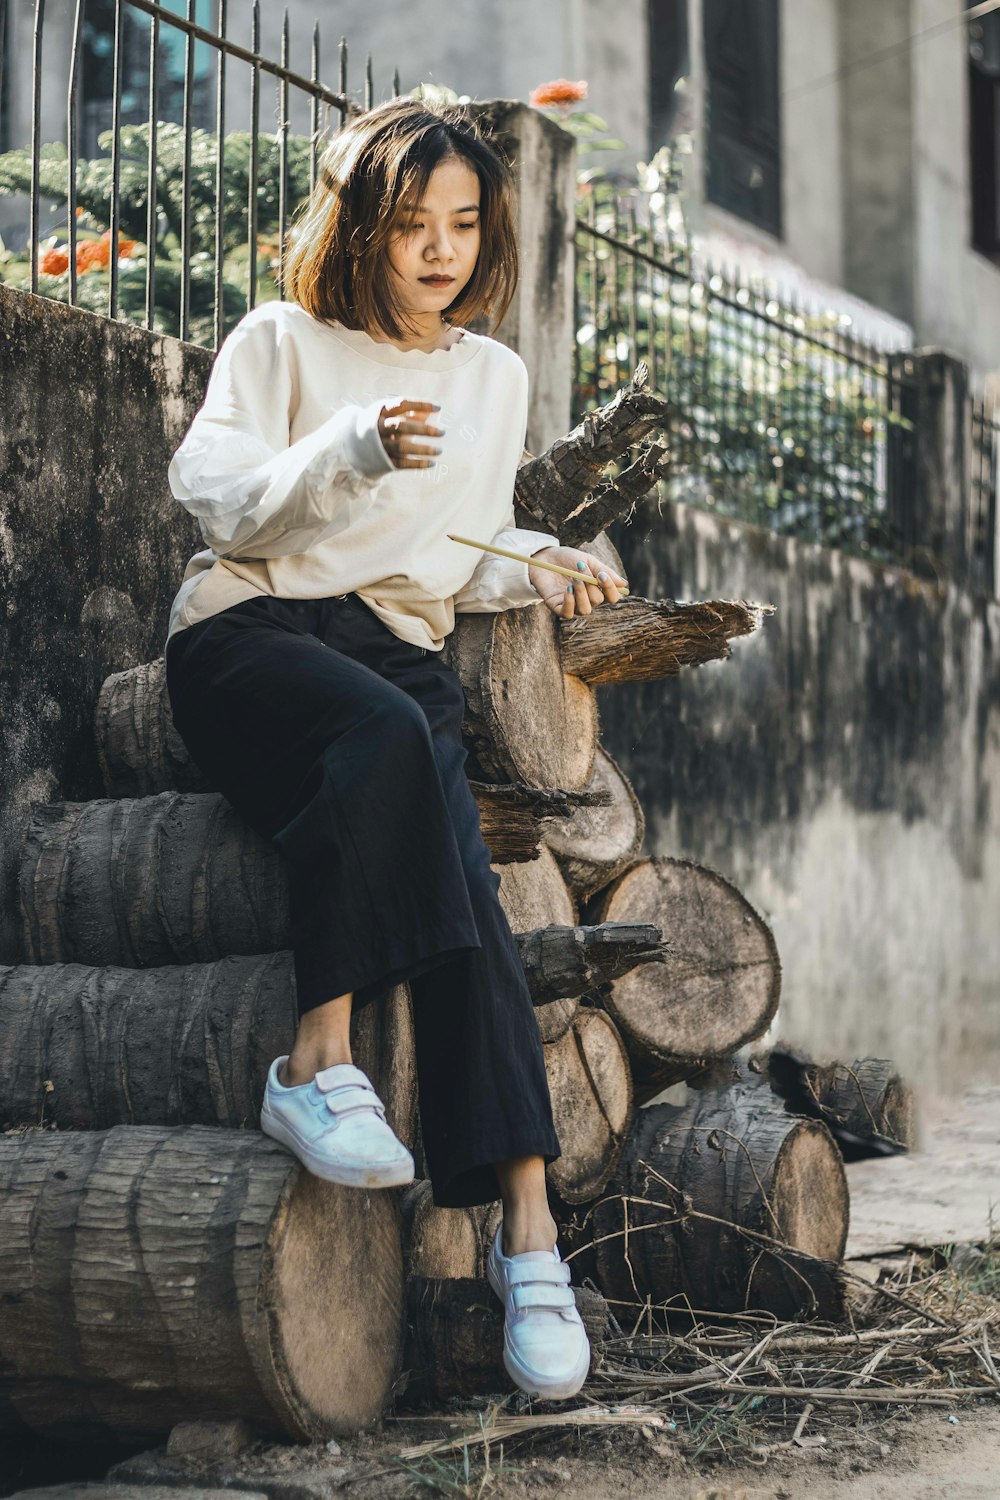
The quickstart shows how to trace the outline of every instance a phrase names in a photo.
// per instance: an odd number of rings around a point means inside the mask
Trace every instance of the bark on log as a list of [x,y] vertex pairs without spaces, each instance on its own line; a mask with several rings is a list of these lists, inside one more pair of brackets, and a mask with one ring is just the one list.
[[55,803],[34,808],[19,869],[19,896],[25,957],[32,963],[70,962],[143,968],[173,963],[208,962],[227,955],[271,952],[288,946],[289,923],[286,866],[277,848],[255,832],[221,795],[164,792],[152,798]]
[[824,1124],[787,1115],[767,1088],[740,1087],[703,1093],[681,1108],[658,1104],[639,1110],[607,1197],[593,1211],[593,1233],[599,1284],[609,1298],[669,1305],[675,1312],[761,1309],[784,1319],[814,1316],[835,1319],[842,1314],[842,1284],[836,1268],[843,1257],[848,1227],[848,1191],[843,1161]]
[[895,1064],[889,1059],[866,1058],[853,1061],[851,1065],[836,1063],[818,1073],[815,1086],[819,1102],[827,1117],[861,1139],[881,1139],[911,1150],[916,1143],[916,1114],[914,1093],[897,1072]]
[[[226,957],[213,964],[176,966],[140,971],[67,964],[0,968],[0,1128],[46,1124],[65,1130],[102,1130],[117,1125],[211,1125],[256,1129],[270,1061],[289,1051],[297,1025],[293,955],[285,951],[268,955]],[[351,1037],[355,1061],[367,1072],[386,1106],[388,1122],[409,1147],[415,1138],[416,1102],[415,1044],[408,986],[402,985],[352,1016]]]
[[167,790],[196,791],[212,790],[205,775],[192,759],[174,724],[167,688],[164,657],[107,676],[99,690],[94,717],[94,739],[105,792],[110,797],[143,797]]
[[[268,955],[230,956],[210,964],[176,965],[139,971],[117,967],[93,968],[78,964],[0,967],[0,1129],[48,1123],[62,1129],[105,1129],[118,1124],[198,1124],[256,1128],[268,1067],[273,1058],[289,1051],[297,1023],[293,956],[285,950]],[[658,930],[650,925],[615,923],[602,927],[562,927],[515,934],[526,977],[547,1034],[569,1025],[580,994],[662,954]],[[354,1060],[367,1072],[386,1105],[390,1125],[412,1150],[416,1139],[416,1085],[413,1025],[409,988],[405,983],[352,1016],[351,1031]]]
[[754,633],[775,606],[745,601],[716,600],[688,603],[629,596],[613,604],[605,603],[587,616],[579,616],[559,623],[562,669],[592,686],[614,682],[647,681],[678,675],[681,669],[731,657],[729,639]]
[[[513,1387],[502,1360],[504,1333],[503,1310],[493,1291],[480,1279],[438,1280],[419,1277],[410,1280],[407,1287],[407,1326],[404,1357],[405,1387],[397,1404],[408,1407],[429,1401],[440,1404],[454,1397],[466,1398],[510,1391]],[[574,1296],[591,1342],[592,1354],[608,1330],[608,1307],[604,1298],[592,1290],[574,1286]]]
[[520,781],[501,785],[470,780],[470,785],[478,804],[481,831],[494,863],[527,862],[538,858],[544,833],[550,828],[557,827],[579,809],[603,806],[609,795],[603,787],[593,786],[578,791],[550,788],[531,787]]
[[[41,805],[34,810],[23,850],[19,874],[22,943],[27,962],[39,964],[70,963],[146,968],[175,963],[206,963],[228,955],[272,952],[290,945],[287,870],[283,856],[270,841],[259,836],[219,793],[162,793],[150,798]],[[540,846],[537,858],[525,863],[498,863],[506,889],[522,889],[528,897],[518,903],[518,919],[530,922],[525,930],[512,921],[515,933],[535,928],[547,917],[561,926],[575,926],[575,909],[551,852]],[[552,899],[536,899],[537,892],[551,890]],[[519,880],[513,871],[532,871]]]
[[401,1200],[404,1264],[408,1278],[419,1277],[446,1280],[462,1278],[482,1278],[485,1274],[485,1258],[502,1217],[502,1208],[500,1202],[465,1208],[444,1208],[434,1205],[430,1181],[418,1180],[404,1190]]
[[[667,951],[658,928],[650,924],[609,923],[595,926],[555,927],[540,928],[531,933],[515,934],[532,997],[539,1014],[546,1012],[543,1023],[550,1034],[553,1029],[545,1001],[567,996],[575,998],[586,991],[601,989],[639,964],[661,960]],[[556,1036],[549,1034],[543,1040],[557,1040]]]
[[398,1202],[395,1195],[340,1187],[316,1178],[275,1142],[258,1132],[199,1127],[119,1127],[103,1133],[34,1131],[0,1138],[0,1201],[5,1229],[0,1242],[0,1423],[16,1420],[39,1435],[70,1441],[110,1436],[154,1442],[182,1420],[244,1416],[306,1441],[352,1433],[381,1414],[401,1363],[404,1293]]
[[516,524],[557,534],[562,544],[585,549],[588,537],[594,537],[613,521],[618,519],[648,492],[665,471],[667,454],[665,445],[657,440],[643,445],[635,460],[615,480],[602,480],[603,471],[656,429],[667,430],[670,409],[666,400],[647,389],[648,368],[644,360],[637,365],[630,381],[604,406],[586,413],[577,426],[566,436],[557,440],[539,457],[526,456],[515,477]]
[[916,1144],[916,1111],[913,1090],[903,1081],[891,1059],[868,1058],[822,1065],[790,1049],[777,1045],[766,1060],[767,1076],[775,1093],[784,1099],[789,1112],[814,1115],[827,1123],[848,1161],[875,1154],[874,1148],[909,1150]]
[[615,1026],[602,1010],[582,1007],[565,1036],[543,1048],[554,1118],[562,1155],[546,1169],[547,1181],[564,1203],[588,1202],[604,1189],[618,1162],[632,1117],[633,1094],[627,1054]]
[[689,861],[659,856],[637,862],[592,903],[592,914],[601,921],[642,920],[657,924],[671,950],[664,960],[643,965],[611,984],[599,1000],[616,1022],[628,1051],[639,1104],[648,1101],[664,1088],[697,1072],[707,1058],[724,1057],[765,1031],[776,1011],[780,990],[780,963],[772,931],[741,893],[718,873]]
[[567,885],[578,901],[587,901],[597,892],[608,885],[638,857],[645,834],[645,819],[641,805],[630,783],[615,760],[599,744],[592,777],[587,790],[602,793],[606,801],[575,810],[560,822],[551,822],[543,832],[543,842],[555,855]]

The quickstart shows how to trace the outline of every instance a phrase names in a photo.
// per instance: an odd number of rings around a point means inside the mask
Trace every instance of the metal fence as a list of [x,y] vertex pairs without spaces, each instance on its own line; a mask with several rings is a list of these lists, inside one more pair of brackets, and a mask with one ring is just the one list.
[[[32,132],[24,169],[30,212],[25,286],[75,304],[217,346],[237,317],[255,305],[264,275],[279,286],[284,269],[285,235],[293,209],[314,185],[323,134],[372,104],[372,59],[367,56],[361,103],[348,93],[348,42],[341,36],[336,54],[337,88],[322,82],[323,50],[319,22],[312,29],[308,77],[290,67],[289,15],[284,11],[278,62],[261,54],[261,0],[240,8],[241,22],[250,14],[247,45],[231,39],[229,0],[213,0],[214,27],[198,22],[196,0],[185,0],[183,16],[152,0],[116,0],[105,6],[110,24],[111,85],[100,159],[81,159],[81,65],[87,21],[86,0],[75,0],[66,69],[67,126],[64,146],[46,139],[41,105],[43,68],[53,66],[46,52],[45,0],[35,0],[32,58]],[[163,119],[164,61],[183,52],[178,123]],[[42,197],[65,204],[65,242],[40,248]],[[292,135],[290,118],[295,101],[308,108],[307,133]],[[249,119],[246,131],[226,131],[236,95]],[[261,131],[266,81],[274,90],[273,129]],[[144,79],[135,78],[137,43],[146,45]],[[131,68],[128,107],[122,105],[126,69]],[[17,186],[15,163],[1,186]],[[210,129],[196,126],[196,113],[210,116]],[[400,94],[398,69],[393,78],[393,96]],[[196,75],[196,49],[202,49]]]
[[577,222],[575,417],[614,394],[641,358],[648,364],[651,387],[671,402],[669,495],[778,530],[880,558],[898,556],[901,543],[888,490],[891,481],[906,484],[908,379],[901,365],[884,350],[853,335],[841,321],[742,281],[737,274],[698,262],[688,238],[661,231],[641,218],[642,194],[612,191],[602,198],[593,192]]

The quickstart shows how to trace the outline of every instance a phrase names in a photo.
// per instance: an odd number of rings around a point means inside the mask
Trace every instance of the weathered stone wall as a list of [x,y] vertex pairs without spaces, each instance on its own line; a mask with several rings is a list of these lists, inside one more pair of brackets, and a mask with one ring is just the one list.
[[681,505],[640,507],[631,524],[611,527],[633,589],[651,597],[752,599],[777,606],[755,637],[733,643],[732,657],[667,681],[599,689],[603,741],[631,778],[647,815],[646,852],[696,859],[732,879],[773,925],[784,971],[778,1034],[836,1056],[889,1055],[925,1086],[948,1088],[964,1076],[998,1077],[1000,1061],[1000,604],[815,545],[804,544]]
[[209,351],[0,287],[0,703],[0,963],[17,962],[16,869],[29,812],[34,803],[102,797],[91,722],[98,691],[106,675],[161,655],[169,608],[189,556],[202,545],[196,522],[170,495],[165,467],[202,397],[211,361]]

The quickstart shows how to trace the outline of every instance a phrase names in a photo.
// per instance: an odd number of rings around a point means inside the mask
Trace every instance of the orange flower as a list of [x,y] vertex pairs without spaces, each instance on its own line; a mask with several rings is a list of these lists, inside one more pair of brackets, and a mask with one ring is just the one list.
[[529,104],[533,106],[562,106],[581,101],[587,97],[587,82],[582,80],[575,82],[560,78],[537,86],[529,96]]
[[[106,269],[110,266],[111,248],[110,229],[97,240],[82,241],[77,245],[76,262],[78,274],[94,269]],[[118,250],[119,258],[128,258],[138,241],[125,239],[119,230],[119,243]]]
[[39,268],[42,273],[50,275],[61,275],[68,269],[69,259],[67,251],[61,247],[50,247],[42,254],[39,264]]
[[78,274],[82,274],[93,269],[108,267],[110,259],[110,241],[103,237],[96,241],[88,240],[78,243],[76,253],[76,266]]

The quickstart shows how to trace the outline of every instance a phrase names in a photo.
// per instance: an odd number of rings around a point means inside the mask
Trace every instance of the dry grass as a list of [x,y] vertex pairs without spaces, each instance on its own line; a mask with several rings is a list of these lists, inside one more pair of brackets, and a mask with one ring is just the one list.
[[[445,1471],[454,1476],[455,1492],[472,1495],[491,1489],[491,1461],[509,1462],[528,1441],[536,1453],[587,1429],[628,1426],[641,1432],[653,1454],[666,1458],[717,1458],[761,1464],[778,1453],[825,1446],[838,1433],[885,1423],[926,1406],[958,1411],[971,1401],[1000,1394],[1000,1240],[970,1254],[927,1253],[881,1269],[874,1282],[847,1267],[848,1315],[842,1324],[782,1323],[761,1313],[719,1314],[687,1309],[683,1328],[677,1326],[676,1307],[612,1303],[612,1333],[596,1347],[593,1373],[573,1408],[529,1402],[516,1394],[473,1411],[432,1418],[449,1426],[450,1434],[403,1447],[397,1456],[411,1476],[433,1463],[433,1487],[443,1487]],[[470,1451],[481,1459],[470,1471]]]

